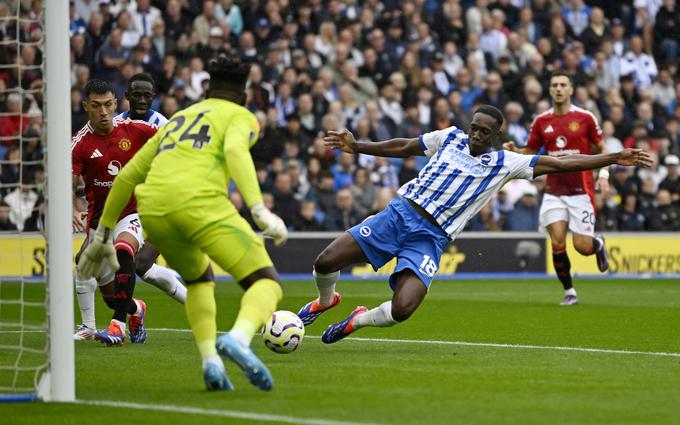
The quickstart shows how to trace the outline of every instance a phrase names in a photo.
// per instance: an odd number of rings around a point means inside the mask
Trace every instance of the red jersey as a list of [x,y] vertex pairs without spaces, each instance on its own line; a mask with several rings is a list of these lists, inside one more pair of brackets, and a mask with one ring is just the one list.
[[[72,156],[72,174],[82,176],[85,183],[85,192],[88,205],[87,223],[89,228],[96,228],[114,179],[122,168],[159,128],[144,121],[118,118],[113,118],[113,130],[110,134],[103,136],[95,133],[89,123],[73,136],[71,148]],[[136,211],[136,200],[132,196],[129,202],[121,214],[121,218]]]
[[[603,140],[602,131],[594,115],[586,110],[572,105],[567,113],[563,115],[557,115],[552,108],[536,117],[531,126],[527,147],[533,150],[539,151],[543,148],[542,154],[558,157],[567,155],[580,154],[590,155],[592,151],[592,145],[600,145]],[[547,175],[545,191],[555,196],[588,194],[593,200],[594,188],[592,171],[579,171],[551,174]]]

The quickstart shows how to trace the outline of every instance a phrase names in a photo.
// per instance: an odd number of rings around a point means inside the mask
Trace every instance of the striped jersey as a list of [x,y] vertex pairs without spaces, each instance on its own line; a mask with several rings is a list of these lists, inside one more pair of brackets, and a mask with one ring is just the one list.
[[418,176],[401,187],[398,192],[403,197],[414,201],[429,213],[452,240],[461,232],[469,219],[475,215],[506,182],[514,178],[533,179],[533,168],[539,156],[523,155],[508,151],[496,151],[477,156],[470,155],[468,136],[461,130],[453,126],[446,129],[435,131],[421,135],[419,139],[423,151],[430,159],[426,166],[421,170]]
[[[159,112],[150,108],[143,120],[149,123],[160,127],[164,125],[168,122],[167,118]],[[129,118],[129,111],[126,111],[116,116],[116,118],[125,119]]]

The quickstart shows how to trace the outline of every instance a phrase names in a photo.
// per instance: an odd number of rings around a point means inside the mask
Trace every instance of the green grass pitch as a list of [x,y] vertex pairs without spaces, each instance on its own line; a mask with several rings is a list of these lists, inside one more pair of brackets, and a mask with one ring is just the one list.
[[[329,323],[344,318],[357,304],[373,307],[391,296],[385,282],[339,282],[343,303],[321,317],[308,330],[300,350],[286,356],[268,351],[257,336],[252,345],[274,374],[275,390],[264,394],[248,384],[242,373],[227,362],[227,369],[237,391],[230,393],[209,393],[204,390],[199,358],[181,306],[147,284],[138,284],[136,295],[148,302],[148,343],[110,349],[96,342],[81,342],[76,345],[77,393],[79,400],[134,403],[153,407],[131,405],[53,404],[38,403],[0,404],[0,424],[117,424],[125,423],[184,424],[257,424],[261,423],[338,424],[663,424],[680,423],[680,280],[604,280],[576,282],[582,305],[564,308],[557,305],[563,293],[557,281],[435,281],[423,305],[408,322],[389,329],[364,329],[333,346],[325,346],[318,337]],[[217,284],[219,330],[230,328],[242,291],[232,282]],[[285,298],[279,308],[295,311],[315,295],[312,282],[285,282]],[[98,327],[106,326],[111,315],[99,298],[97,306]],[[27,334],[25,343],[39,346],[45,335]],[[16,334],[0,333],[0,344],[13,343]],[[17,289],[3,283],[0,296],[9,297]],[[13,310],[2,308],[0,321],[7,321]],[[0,364],[6,365],[11,359],[0,349]],[[35,284],[27,289],[27,298],[35,291]]]

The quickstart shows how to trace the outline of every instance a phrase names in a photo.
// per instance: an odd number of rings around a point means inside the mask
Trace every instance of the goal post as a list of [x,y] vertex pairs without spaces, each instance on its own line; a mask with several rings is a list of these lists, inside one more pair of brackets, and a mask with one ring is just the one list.
[[44,2],[45,24],[44,40],[46,124],[47,195],[47,251],[48,313],[48,370],[39,388],[38,396],[43,400],[66,402],[75,400],[75,361],[74,344],[72,336],[74,319],[73,306],[73,276],[72,257],[73,247],[71,218],[72,214],[72,195],[70,142],[71,138],[69,50],[69,0],[50,0]]

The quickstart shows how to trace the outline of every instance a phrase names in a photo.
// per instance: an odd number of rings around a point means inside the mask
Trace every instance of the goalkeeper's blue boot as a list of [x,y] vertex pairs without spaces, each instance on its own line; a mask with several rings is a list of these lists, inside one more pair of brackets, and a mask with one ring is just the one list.
[[272,389],[273,385],[273,379],[268,369],[255,354],[250,347],[243,347],[227,333],[218,338],[216,342],[216,349],[221,356],[234,362],[241,368],[251,384],[263,390],[268,391]]
[[332,302],[329,306],[322,307],[318,302],[318,298],[310,302],[300,309],[297,315],[301,320],[305,326],[312,324],[322,313],[338,305],[341,301],[341,295],[337,292],[335,292]]
[[107,329],[102,331],[95,334],[95,339],[110,346],[123,346],[125,339],[125,323],[113,319]]
[[324,343],[329,344],[337,342],[346,337],[358,329],[352,325],[356,317],[367,312],[367,308],[363,306],[358,306],[344,321],[338,322],[331,325],[324,331],[321,338]]
[[133,302],[136,302],[138,307],[138,312],[133,315],[129,316],[128,321],[128,328],[130,336],[131,343],[143,344],[147,338],[147,332],[144,326],[144,321],[147,308],[145,302],[139,299],[134,299],[133,297]]
[[223,366],[218,365],[214,363],[207,363],[204,369],[204,381],[208,391],[218,391],[222,390],[229,391],[233,391],[234,387],[230,381]]

